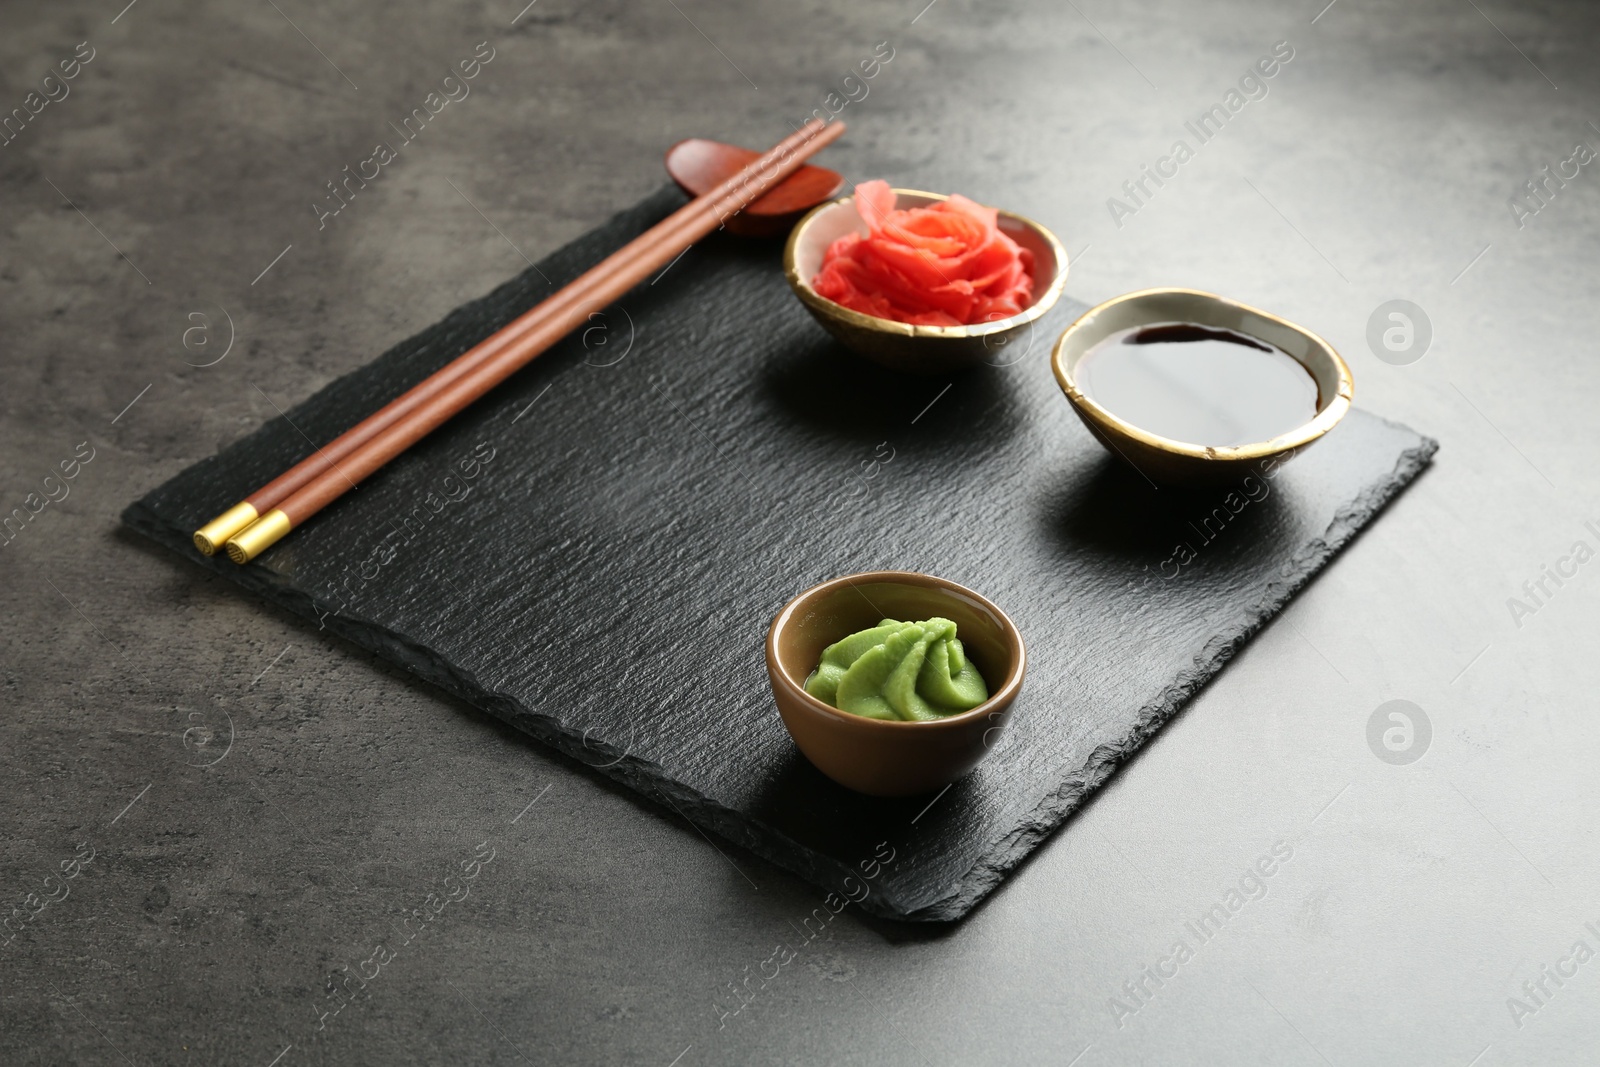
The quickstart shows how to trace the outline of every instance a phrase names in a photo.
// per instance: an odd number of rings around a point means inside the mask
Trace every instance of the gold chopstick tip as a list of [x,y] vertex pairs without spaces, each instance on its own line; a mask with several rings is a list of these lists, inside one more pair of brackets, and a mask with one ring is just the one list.
[[229,558],[236,564],[248,563],[290,531],[292,523],[282,510],[274,508],[225,541],[224,547]]
[[240,502],[225,511],[194,532],[193,541],[197,549],[206,556],[211,556],[221,549],[226,541],[255,521],[259,516],[256,508],[246,502]]

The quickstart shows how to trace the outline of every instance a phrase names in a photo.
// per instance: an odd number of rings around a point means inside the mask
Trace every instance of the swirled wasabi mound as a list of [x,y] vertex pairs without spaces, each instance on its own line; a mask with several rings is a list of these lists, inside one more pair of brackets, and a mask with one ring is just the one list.
[[954,621],[937,617],[920,622],[881,621],[876,627],[858,632],[824,649],[818,666],[805,683],[807,693],[844,712],[874,719],[906,721],[932,721],[972,709],[988,699],[988,688],[978,669],[966,658]]

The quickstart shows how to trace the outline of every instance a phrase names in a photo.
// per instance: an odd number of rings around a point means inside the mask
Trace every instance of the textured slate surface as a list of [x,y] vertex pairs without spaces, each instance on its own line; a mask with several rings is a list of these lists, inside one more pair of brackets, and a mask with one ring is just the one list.
[[[617,218],[131,505],[123,521],[151,538],[386,657],[683,814],[699,825],[834,890],[887,840],[897,859],[871,882],[863,907],[884,916],[922,920],[959,919],[1128,757],[1428,461],[1436,442],[1358,410],[1324,441],[1235,499],[1155,489],[1108,457],[1074,418],[1047,370],[1049,340],[1082,306],[1066,303],[987,367],[951,380],[905,379],[864,365],[832,345],[782,283],[776,244],[712,239],[247,568],[198,556],[188,535],[203,520],[476,340],[587,266],[682,201],[667,188]],[[771,704],[760,651],[768,620],[795,591],[841,573],[891,567],[935,572],[984,592],[1012,614],[1030,645],[1031,673],[1010,728],[980,769],[938,797],[889,802],[854,796],[823,778],[794,750]]]

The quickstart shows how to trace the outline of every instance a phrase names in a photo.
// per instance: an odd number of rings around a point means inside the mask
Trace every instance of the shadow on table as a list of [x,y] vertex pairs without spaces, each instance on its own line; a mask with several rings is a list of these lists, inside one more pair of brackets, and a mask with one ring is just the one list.
[[1000,368],[982,365],[952,374],[922,377],[891,371],[845,349],[818,329],[771,358],[759,373],[758,387],[765,401],[813,433],[821,431],[832,437],[868,443],[887,437],[896,446],[916,446],[943,451],[1001,451],[1024,423],[1024,406],[1014,381]]
[[1137,568],[1151,567],[1164,577],[1172,577],[1203,556],[1246,564],[1256,548],[1265,548],[1287,534],[1291,512],[1271,482],[1258,480],[1239,486],[1182,487],[1154,486],[1124,461],[1104,453],[1097,458],[1061,472],[1040,494],[1040,522],[1048,545],[1065,560],[1085,551],[1101,558],[1118,558]]

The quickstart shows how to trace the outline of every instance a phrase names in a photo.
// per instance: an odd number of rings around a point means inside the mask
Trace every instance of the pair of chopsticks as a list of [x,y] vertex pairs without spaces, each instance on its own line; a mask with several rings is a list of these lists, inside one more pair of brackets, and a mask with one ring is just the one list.
[[721,226],[726,219],[775,187],[844,131],[844,124],[813,119],[727,180],[690,202],[515,320],[197,530],[192,537],[197,548],[210,557],[221,547],[234,563],[245,564],[566,336],[572,329],[675,260],[686,249]]

